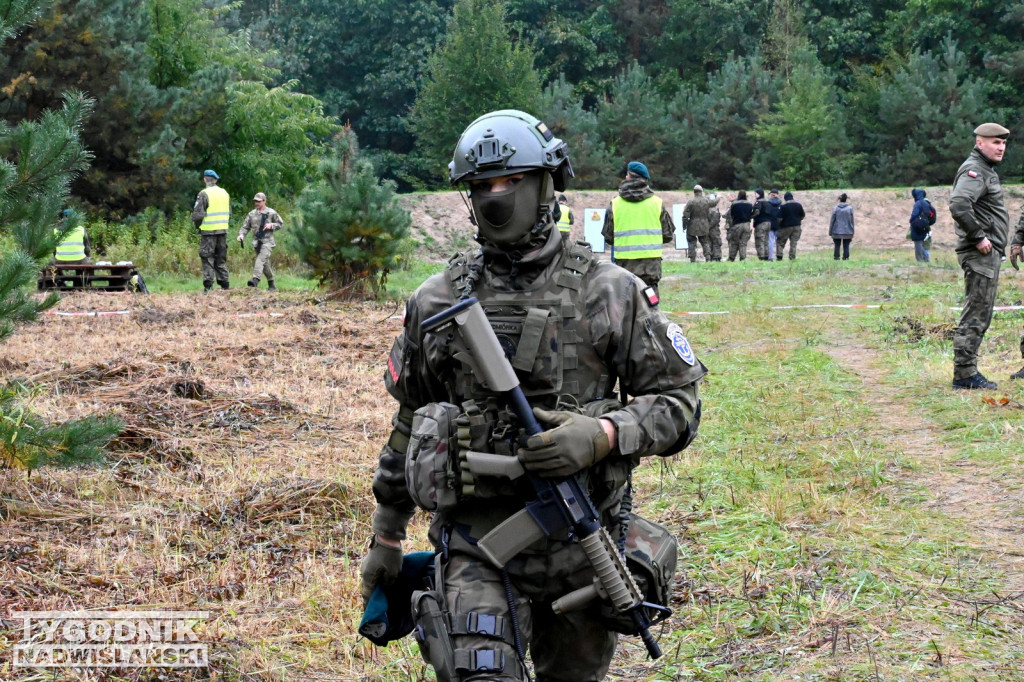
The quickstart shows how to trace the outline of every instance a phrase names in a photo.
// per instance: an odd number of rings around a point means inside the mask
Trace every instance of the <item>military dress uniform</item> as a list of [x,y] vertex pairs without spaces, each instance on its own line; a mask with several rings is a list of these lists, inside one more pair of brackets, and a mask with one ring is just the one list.
[[[954,381],[966,379],[978,374],[977,361],[978,350],[991,321],[997,289],[1001,259],[1006,248],[1009,225],[1009,215],[1004,203],[1004,191],[993,163],[976,147],[957,171],[950,199],[950,211],[954,220],[957,242],[955,250],[965,278],[965,297],[964,306],[953,339],[954,365]],[[978,251],[976,245],[986,237],[992,243],[992,249],[987,255]]]
[[[551,225],[545,245],[536,253],[515,263],[483,253],[454,257],[446,271],[427,280],[407,302],[403,332],[393,345],[385,378],[387,389],[399,402],[392,439],[382,452],[372,488],[378,503],[374,531],[401,538],[413,508],[403,473],[405,456],[402,432],[416,409],[427,403],[446,400],[463,406],[472,448],[503,452],[511,448],[502,435],[510,426],[493,396],[453,355],[458,352],[448,335],[422,334],[421,321],[451,306],[471,286],[520,376],[523,388],[534,407],[565,409],[572,405],[615,422],[619,447],[583,475],[603,523],[614,534],[629,472],[645,455],[667,456],[681,450],[695,437],[700,417],[699,381],[706,372],[681,332],[644,293],[644,282],[619,267],[596,259],[586,246],[564,240]],[[514,594],[521,638],[529,645],[538,680],[601,680],[607,672],[617,639],[601,620],[598,604],[563,615],[555,615],[549,606],[554,599],[592,582],[594,574],[580,546],[564,538],[542,539],[513,559],[506,568]],[[477,541],[522,508],[528,497],[518,485],[476,482],[474,496],[467,496],[453,509],[435,513],[430,531],[431,543],[451,553],[445,572],[445,591],[455,622],[480,621],[479,613],[497,617],[502,635],[452,632],[456,661],[478,660],[468,652],[499,652],[503,673],[486,679],[525,680],[513,646],[511,618],[502,571],[490,564],[477,547]],[[615,381],[632,399],[624,406],[613,398]],[[462,679],[477,679],[468,670]]]

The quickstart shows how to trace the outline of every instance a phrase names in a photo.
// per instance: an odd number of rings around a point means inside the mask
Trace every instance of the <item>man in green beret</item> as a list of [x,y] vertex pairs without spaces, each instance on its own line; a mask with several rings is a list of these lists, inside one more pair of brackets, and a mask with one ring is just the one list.
[[1009,130],[997,123],[985,123],[975,128],[976,142],[974,149],[957,171],[950,199],[950,208],[957,236],[956,255],[965,275],[965,302],[953,339],[954,361],[953,389],[997,389],[996,383],[988,380],[977,370],[977,355],[981,342],[990,324],[996,295],[1000,265],[1006,247],[1009,227],[1009,215],[1004,203],[1004,194],[995,166],[1001,162],[1005,153]]

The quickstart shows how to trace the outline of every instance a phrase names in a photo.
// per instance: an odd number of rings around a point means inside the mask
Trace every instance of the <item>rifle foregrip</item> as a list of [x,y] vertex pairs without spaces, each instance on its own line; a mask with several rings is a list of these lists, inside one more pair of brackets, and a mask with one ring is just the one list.
[[616,611],[620,613],[625,612],[642,601],[639,597],[639,590],[611,542],[606,530],[601,529],[581,539],[580,542],[601,585]]

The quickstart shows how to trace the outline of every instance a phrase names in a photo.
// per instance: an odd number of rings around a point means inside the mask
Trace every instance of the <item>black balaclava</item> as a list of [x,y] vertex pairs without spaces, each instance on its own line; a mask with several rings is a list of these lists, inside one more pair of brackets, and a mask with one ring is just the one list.
[[509,189],[495,192],[473,188],[468,192],[480,239],[493,245],[504,248],[522,248],[536,238],[546,225],[553,222],[550,214],[555,201],[553,185],[547,172],[533,171],[527,173]]

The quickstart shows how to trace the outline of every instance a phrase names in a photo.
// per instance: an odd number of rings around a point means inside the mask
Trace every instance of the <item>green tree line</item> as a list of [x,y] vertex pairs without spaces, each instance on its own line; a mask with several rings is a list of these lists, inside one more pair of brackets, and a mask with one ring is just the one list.
[[[476,0],[233,0],[60,0],[41,20],[4,45],[1,115],[9,121],[34,118],[68,88],[78,88],[96,100],[96,113],[83,124],[82,139],[95,156],[90,168],[72,185],[75,197],[107,217],[122,218],[152,207],[167,211],[191,204],[202,168],[215,167],[240,198],[264,190],[286,207],[311,182],[341,123],[350,125],[377,174],[405,190],[444,187],[444,169],[458,133],[477,115],[495,107],[519,107],[538,115],[571,144],[579,188],[610,188],[630,158],[644,159],[662,189],[698,183],[723,189],[772,184],[797,189],[846,185],[873,186],[947,183],[970,146],[973,126],[994,119],[1017,131],[1024,125],[1024,0]],[[1009,180],[1024,178],[1024,151],[1012,145],[1000,173]]]

